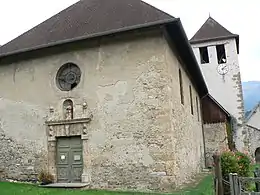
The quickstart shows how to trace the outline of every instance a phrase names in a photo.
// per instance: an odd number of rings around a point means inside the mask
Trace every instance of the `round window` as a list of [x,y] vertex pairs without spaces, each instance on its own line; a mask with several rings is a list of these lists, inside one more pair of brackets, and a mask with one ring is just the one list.
[[56,78],[56,82],[59,89],[63,91],[69,91],[76,87],[79,83],[81,78],[81,73],[80,68],[76,65],[72,63],[66,63],[58,70]]

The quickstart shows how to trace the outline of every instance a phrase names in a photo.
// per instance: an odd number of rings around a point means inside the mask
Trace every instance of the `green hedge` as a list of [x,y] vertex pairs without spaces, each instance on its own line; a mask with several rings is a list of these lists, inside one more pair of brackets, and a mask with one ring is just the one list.
[[250,170],[251,160],[249,156],[241,152],[226,151],[221,154],[221,165],[223,177],[226,178],[229,176],[229,173],[236,173],[239,175],[237,176],[248,177],[250,174]]
[[[221,161],[221,164],[223,179],[227,181],[229,181],[229,174],[232,173],[236,173],[241,177],[248,177],[250,176],[251,160],[249,156],[240,152],[226,151],[220,154]],[[230,195],[230,186],[228,185],[224,185],[224,183],[223,182],[224,188],[224,194],[226,195]],[[242,187],[245,187],[247,190],[250,186],[246,184],[246,185]]]

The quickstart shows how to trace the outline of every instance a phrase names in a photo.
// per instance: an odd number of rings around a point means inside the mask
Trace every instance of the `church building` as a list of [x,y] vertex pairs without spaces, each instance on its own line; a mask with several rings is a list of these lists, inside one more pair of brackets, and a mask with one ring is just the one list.
[[[81,0],[6,44],[0,48],[0,167],[9,179],[28,180],[34,179],[41,170],[45,170],[54,176],[54,183],[83,183],[92,188],[112,188],[146,190],[171,190],[186,182],[204,168],[204,149],[201,108],[201,100],[208,92],[203,76],[180,20],[165,13],[139,0],[124,1],[120,0]],[[229,47],[233,53],[236,52],[236,41],[231,38]],[[234,79],[238,78],[239,74],[235,68],[231,71]],[[204,51],[207,44],[203,43]],[[221,82],[225,82],[217,78]]]

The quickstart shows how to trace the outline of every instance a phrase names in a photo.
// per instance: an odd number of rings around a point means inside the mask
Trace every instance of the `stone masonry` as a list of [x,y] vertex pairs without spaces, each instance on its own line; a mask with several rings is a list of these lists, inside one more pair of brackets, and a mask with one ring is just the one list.
[[260,115],[260,106],[258,103],[252,110],[248,117],[247,116],[245,130],[247,133],[249,143],[248,141],[248,143],[249,153],[252,158],[255,158],[255,154],[257,149],[259,150],[260,146],[260,142],[259,144],[260,138],[260,119],[259,121]]
[[260,148],[260,130],[251,126],[246,126],[246,129],[248,133],[249,141],[250,139],[249,149],[249,153],[252,159],[255,159],[255,153],[258,148]]
[[[49,170],[53,169],[48,161],[48,149],[47,144],[49,135],[45,122],[49,117],[49,110],[52,106],[56,119],[62,119],[63,115],[62,104],[67,99],[71,99],[74,104],[74,111],[75,119],[83,118],[82,105],[86,102],[93,116],[92,120],[88,123],[85,130],[88,137],[83,145],[85,153],[83,157],[87,159],[86,172],[91,188],[110,188],[169,191],[188,181],[193,176],[200,172],[204,161],[204,151],[201,120],[197,120],[201,112],[197,113],[195,100],[198,95],[196,90],[176,56],[169,47],[167,42],[161,30],[149,29],[149,30],[99,39],[98,41],[81,42],[82,47],[78,48],[74,45],[69,46],[74,50],[49,54],[45,49],[43,56],[14,63],[13,62],[1,64],[0,69],[0,116],[1,120],[0,133],[0,167],[5,167],[8,178],[19,179],[29,179],[47,166]],[[58,89],[55,82],[55,77],[58,69],[66,62],[73,62],[80,67],[82,74],[81,81],[77,87],[69,92],[63,92]],[[182,105],[180,99],[178,73],[180,67],[183,73],[184,105]],[[191,114],[189,90],[189,85],[192,86],[194,114]],[[55,148],[51,149],[55,152]]]
[[228,141],[226,127],[226,123],[216,123],[212,124],[204,124],[203,126],[204,130],[205,144],[206,164],[206,167],[213,167],[213,156],[216,152],[220,152],[224,151],[228,149]]

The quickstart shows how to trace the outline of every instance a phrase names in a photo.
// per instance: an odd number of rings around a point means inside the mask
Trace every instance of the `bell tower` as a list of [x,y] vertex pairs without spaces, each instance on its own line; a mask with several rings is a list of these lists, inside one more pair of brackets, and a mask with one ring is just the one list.
[[245,146],[245,142],[246,136],[243,130],[244,122],[244,109],[242,88],[239,63],[238,59],[239,51],[239,35],[230,32],[210,16],[202,26],[191,39],[190,42],[207,85],[210,95],[214,97],[233,117],[233,132],[235,133],[234,138],[237,150],[243,150]]

